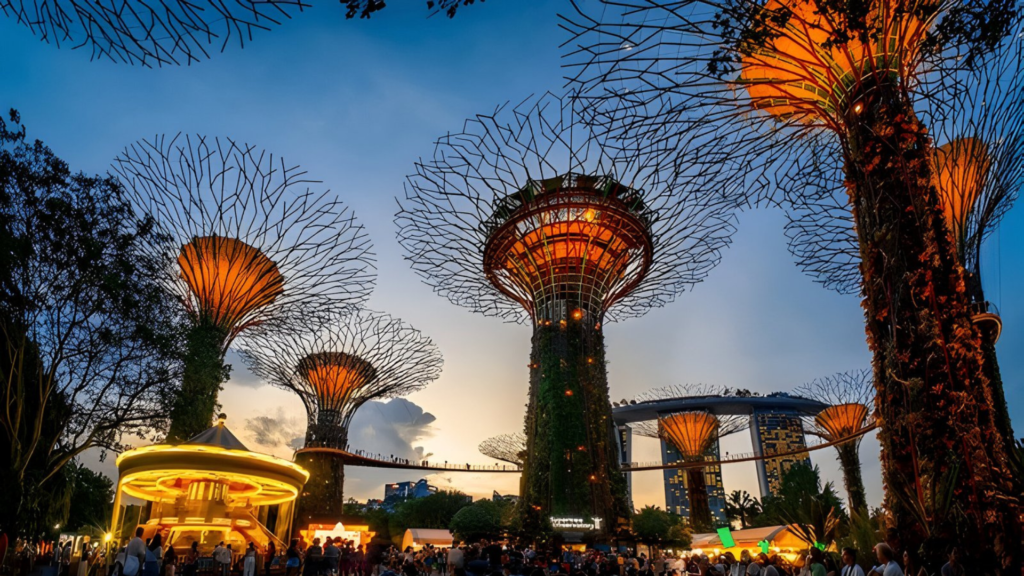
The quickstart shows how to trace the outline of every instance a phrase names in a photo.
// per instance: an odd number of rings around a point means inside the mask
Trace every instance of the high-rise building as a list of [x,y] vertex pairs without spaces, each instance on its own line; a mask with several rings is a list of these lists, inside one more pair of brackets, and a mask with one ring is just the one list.
[[387,484],[384,485],[385,490],[384,503],[385,507],[389,507],[402,500],[409,499],[422,498],[438,492],[438,488],[428,483],[426,479],[420,479],[419,481],[413,482],[411,481]]
[[[755,455],[785,453],[806,448],[806,444],[800,415],[795,412],[780,410],[763,411],[755,410],[751,416],[750,431]],[[782,477],[793,466],[797,464],[811,465],[808,453],[804,452],[798,454],[761,460],[757,462],[758,481],[762,497],[776,494],[781,485]]]
[[[687,489],[687,475],[685,469],[664,469],[664,479],[666,510],[684,517],[690,518],[690,505]],[[704,469],[709,505],[715,524],[724,526],[728,523],[725,511],[725,494],[720,465],[714,465]],[[664,464],[671,464],[681,460],[681,456],[677,449],[669,443],[661,440],[662,460]],[[719,461],[719,445],[717,439],[705,454],[706,461]]]

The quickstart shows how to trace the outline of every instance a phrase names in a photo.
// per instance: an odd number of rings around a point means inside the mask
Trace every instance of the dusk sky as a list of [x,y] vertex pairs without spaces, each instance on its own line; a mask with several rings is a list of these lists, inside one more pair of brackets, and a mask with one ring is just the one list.
[[[106,173],[113,157],[134,140],[181,132],[230,137],[267,150],[303,167],[350,205],[371,236],[377,256],[378,282],[367,306],[399,316],[434,339],[446,359],[442,377],[425,390],[402,400],[365,405],[354,419],[351,446],[411,458],[428,454],[433,461],[494,463],[477,452],[479,442],[492,435],[521,431],[527,394],[530,328],[475,314],[433,294],[402,258],[393,218],[405,178],[418,158],[431,155],[436,137],[461,130],[465,118],[544,91],[561,91],[564,85],[557,13],[566,0],[495,0],[463,9],[454,20],[426,17],[424,0],[394,0],[370,21],[346,20],[338,1],[323,1],[283,26],[257,36],[243,51],[235,47],[193,66],[145,69],[89,59],[89,53],[46,46],[12,20],[0,18],[0,108],[18,108],[31,137],[42,139],[76,170]],[[630,398],[653,387],[702,382],[763,392],[786,391],[817,377],[869,365],[859,298],[830,293],[799,272],[786,248],[784,215],[776,209],[741,213],[734,242],[709,278],[668,306],[605,328],[612,400]],[[1012,209],[983,252],[985,290],[1001,312],[1005,327],[998,349],[1011,414],[1019,437],[1024,427],[1024,267],[1024,209]],[[261,384],[232,353],[233,375],[221,397],[229,426],[250,448],[289,457],[306,424],[302,405],[294,394]],[[479,496],[517,492],[518,475],[451,474],[430,477],[435,484]],[[421,478],[421,474],[347,468],[345,498],[382,498],[384,482]],[[877,442],[870,436],[860,447],[869,504],[879,506],[882,494]],[[634,505],[665,505],[661,472],[645,472],[634,477]],[[758,495],[754,464],[731,464],[723,469],[726,491],[742,489]],[[834,449],[812,452],[812,461],[843,490]],[[659,459],[657,441],[636,439],[635,460]],[[751,452],[749,433],[723,440],[722,452]],[[113,476],[112,459],[96,466]]]

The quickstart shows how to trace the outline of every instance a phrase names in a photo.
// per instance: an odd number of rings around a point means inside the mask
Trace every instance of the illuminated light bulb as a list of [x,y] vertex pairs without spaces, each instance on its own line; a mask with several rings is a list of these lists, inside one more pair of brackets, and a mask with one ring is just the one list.
[[559,323],[562,328],[566,327],[567,323],[564,319],[562,321],[561,319]]
[[565,393],[566,396],[573,396],[573,391],[571,390],[566,390]]
[[583,215],[584,219],[589,222],[593,222],[596,217],[596,211],[593,209],[587,209]]
[[578,309],[574,309],[572,313],[572,317],[574,320],[578,320],[582,319],[583,315],[583,314],[582,310]]
[[863,109],[863,105],[861,103],[857,103],[854,107],[854,112],[859,114]]

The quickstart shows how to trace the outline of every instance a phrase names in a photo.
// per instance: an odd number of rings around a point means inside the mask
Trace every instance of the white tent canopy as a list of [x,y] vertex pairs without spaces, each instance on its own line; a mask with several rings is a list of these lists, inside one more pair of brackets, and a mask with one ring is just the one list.
[[453,542],[453,536],[449,530],[437,529],[410,528],[406,530],[403,538],[402,545],[403,550],[411,546],[415,551],[428,544],[438,547],[451,547]]

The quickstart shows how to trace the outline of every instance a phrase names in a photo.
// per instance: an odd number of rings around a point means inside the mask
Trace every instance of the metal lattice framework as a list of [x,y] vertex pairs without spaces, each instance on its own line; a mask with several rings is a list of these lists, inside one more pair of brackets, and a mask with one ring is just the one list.
[[[631,137],[639,133],[660,140],[660,149],[693,186],[716,191],[741,205],[752,202],[781,203],[790,191],[801,192],[823,167],[835,167],[844,135],[863,105],[858,99],[871,92],[875,83],[894,80],[922,104],[942,105],[933,83],[976,67],[975,48],[940,41],[962,10],[960,3],[919,0],[871,0],[864,5],[864,21],[852,22],[816,0],[773,0],[765,4],[756,0],[605,0],[576,6],[576,10],[562,19],[568,34],[566,62],[574,82],[592,103],[602,128]],[[850,29],[866,31],[867,42]]]
[[[1006,211],[1011,208],[1024,184],[1024,47],[1019,38],[989,59],[977,72],[929,76],[927,80],[928,93],[943,95],[923,101],[924,111],[932,120],[931,132],[938,147],[934,159],[937,190],[946,209],[944,214],[962,264],[973,276],[972,299],[979,303],[984,301],[980,278],[982,244],[997,228]],[[816,151],[814,169],[806,171],[787,188],[814,192],[798,194],[788,191],[790,220],[786,228],[791,250],[803,270],[830,289],[845,294],[858,294],[860,287],[859,248],[843,179],[840,155],[834,144],[823,143]]]
[[483,455],[519,466],[523,466],[523,456],[526,449],[526,438],[524,434],[520,433],[513,433],[511,434],[503,434],[489,438],[480,443],[479,450]]
[[678,292],[702,280],[716,263],[733,230],[731,206],[717,199],[680,196],[662,167],[639,155],[637,143],[610,140],[591,130],[583,121],[584,104],[570,96],[560,97],[548,93],[467,121],[462,133],[446,135],[437,141],[433,159],[417,163],[396,218],[401,243],[412,266],[434,290],[456,304],[509,321],[549,321],[576,312],[556,309],[556,302],[568,294],[576,294],[588,313],[612,320],[639,315],[673,300]]
[[696,383],[689,383],[685,384],[678,384],[649,390],[636,395],[634,399],[637,402],[646,402],[680,398],[697,397],[729,396],[730,389],[724,386],[716,384]]
[[704,411],[686,411],[666,415],[654,420],[639,422],[629,425],[634,433],[641,436],[660,439],[668,442],[679,451],[682,457],[689,461],[698,461],[704,459],[706,453],[718,439],[746,429],[749,425],[749,417],[741,415],[717,416]]
[[167,271],[167,285],[181,299],[197,323],[210,322],[226,332],[225,347],[249,328],[272,323],[280,330],[283,319],[313,310],[328,310],[362,303],[369,296],[376,278],[369,238],[348,207],[327,190],[314,190],[304,171],[261,149],[232,140],[180,134],[172,137],[162,136],[129,145],[116,160],[112,167],[142,213],[153,215],[179,245],[178,266]]
[[[793,391],[796,395],[820,401],[830,406],[813,417],[804,418],[805,429],[810,433],[820,437],[827,441],[833,441],[853,435],[871,424],[872,420],[871,412],[875,397],[875,391],[872,380],[872,371],[868,369],[860,369],[833,374],[799,386]],[[860,436],[855,440],[859,444]]]
[[28,28],[43,41],[57,46],[89,50],[91,58],[147,67],[188,64],[209,58],[212,51],[224,51],[229,45],[236,44],[241,47],[257,34],[275,27],[313,5],[302,0],[239,0],[217,1],[158,0],[150,2],[134,0],[0,0],[0,12]]
[[267,383],[297,393],[306,407],[309,423],[306,446],[344,448],[349,424],[356,411],[366,402],[402,396],[422,389],[439,377],[443,364],[442,355],[431,339],[399,319],[387,314],[360,309],[353,309],[324,316],[314,315],[302,318],[299,330],[268,330],[251,339],[242,349],[242,356],[247,365]]

